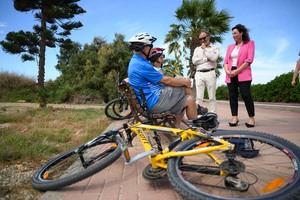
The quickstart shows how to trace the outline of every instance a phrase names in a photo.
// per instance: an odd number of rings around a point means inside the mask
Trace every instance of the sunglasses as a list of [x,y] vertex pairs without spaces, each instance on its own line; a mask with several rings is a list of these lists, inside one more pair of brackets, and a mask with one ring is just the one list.
[[148,46],[151,48],[153,48],[153,44],[149,44],[151,45],[145,45]]
[[201,38],[199,37],[200,42],[202,40],[204,40],[208,37],[206,36]]

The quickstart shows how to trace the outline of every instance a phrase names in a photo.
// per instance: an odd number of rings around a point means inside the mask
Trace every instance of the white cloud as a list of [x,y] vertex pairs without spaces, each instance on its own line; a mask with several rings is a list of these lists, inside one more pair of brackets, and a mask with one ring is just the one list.
[[0,22],[0,28],[7,27],[7,24],[4,22]]
[[8,26],[7,25],[5,22],[2,22],[0,21],[0,35],[3,35],[5,33],[4,30],[1,30],[2,29]]
[[268,82],[273,79],[277,76],[290,71],[294,68],[295,62],[296,61],[287,60],[284,56],[284,54],[287,50],[290,45],[289,41],[285,38],[281,37],[283,38],[278,38],[272,41],[279,41],[276,43],[271,43],[271,49],[274,49],[273,54],[269,55],[262,51],[258,50],[257,49],[256,54],[254,62],[252,66],[254,83],[264,83]]
[[280,58],[280,57],[285,50],[286,50],[289,45],[289,43],[287,39],[285,38],[280,38],[276,41],[278,41],[278,43],[272,43],[276,49],[275,48],[275,52],[273,56],[274,59]]
[[[290,43],[287,38],[282,37],[280,38],[274,38],[266,44],[262,44],[264,48],[258,49],[256,45],[255,57],[252,66],[252,71],[253,83],[256,84],[260,83],[264,84],[272,80],[276,77],[284,73],[287,73],[294,69],[295,65],[295,60],[289,60],[285,54],[290,46]],[[223,69],[222,73],[218,80],[218,85],[226,84],[224,82],[225,77]],[[226,48],[221,45],[221,55],[225,55]],[[272,49],[271,53],[268,53],[270,49]],[[275,40],[278,43],[274,43]]]
[[138,22],[124,21],[126,20],[122,21],[121,21],[117,23],[116,24],[118,31],[119,32],[125,35],[129,38],[134,35],[134,34],[142,31],[143,29],[143,25]]

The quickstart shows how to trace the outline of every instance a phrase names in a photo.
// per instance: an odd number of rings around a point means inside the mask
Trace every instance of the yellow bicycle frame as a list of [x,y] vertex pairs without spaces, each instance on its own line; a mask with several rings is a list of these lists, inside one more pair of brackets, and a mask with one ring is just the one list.
[[[219,166],[223,161],[213,154],[214,151],[223,151],[233,149],[234,145],[220,138],[214,138],[214,140],[220,143],[220,145],[214,146],[205,146],[193,149],[194,150],[180,151],[170,151],[167,146],[161,153],[153,156],[148,156],[153,168],[162,168],[167,169],[167,158],[185,156],[190,156],[200,154],[206,154]],[[131,126],[130,125],[130,130],[137,135],[139,139],[142,144],[145,151],[149,151],[153,149],[151,144],[145,135],[147,131],[162,131],[172,133],[180,136],[182,141],[186,140],[191,139],[198,136],[202,138],[210,138],[207,135],[197,131],[191,129],[183,130],[182,129],[165,127],[153,125],[148,125],[140,123],[137,123]]]

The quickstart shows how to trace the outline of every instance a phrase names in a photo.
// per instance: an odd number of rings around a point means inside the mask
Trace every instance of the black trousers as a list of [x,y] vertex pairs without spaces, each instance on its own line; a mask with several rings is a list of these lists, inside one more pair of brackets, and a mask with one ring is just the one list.
[[245,104],[247,112],[249,117],[254,117],[255,115],[255,111],[254,104],[251,93],[251,81],[247,81],[239,82],[237,77],[238,76],[231,78],[231,83],[228,83],[227,85],[228,87],[230,104],[231,112],[232,116],[238,116],[238,87]]

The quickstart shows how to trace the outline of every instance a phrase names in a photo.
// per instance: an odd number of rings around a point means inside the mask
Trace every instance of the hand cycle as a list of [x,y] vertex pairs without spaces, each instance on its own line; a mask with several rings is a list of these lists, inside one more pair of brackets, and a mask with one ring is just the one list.
[[[129,121],[120,128],[103,133],[94,139],[82,145],[60,155],[44,164],[33,176],[32,185],[36,190],[56,190],[84,179],[100,171],[114,162],[122,155],[128,165],[148,156],[150,165],[143,170],[143,176],[148,179],[158,179],[167,174],[169,180],[174,189],[186,199],[288,199],[297,199],[300,195],[300,175],[299,171],[300,157],[300,149],[295,144],[276,136],[260,132],[231,130],[217,130],[213,132],[208,132],[201,128],[193,128],[197,121],[192,121],[192,127],[185,129],[181,129],[150,125],[146,123],[133,123]],[[157,132],[165,132],[180,136],[163,148],[162,148]],[[129,147],[134,138],[138,138],[145,150],[131,158]],[[248,148],[244,148],[245,142],[241,146],[241,141],[248,141]]]

